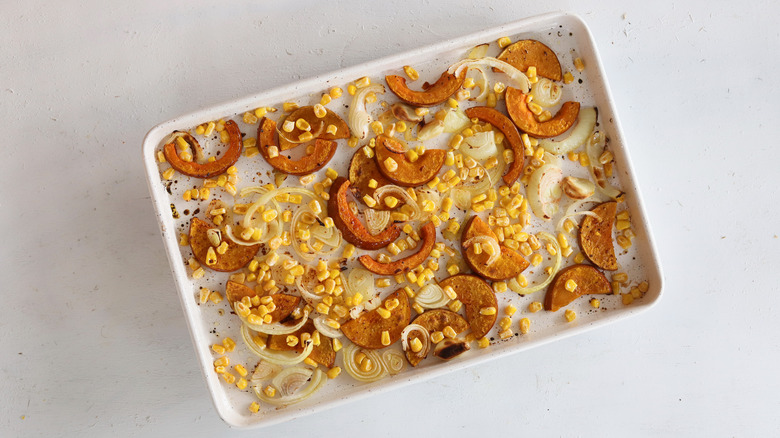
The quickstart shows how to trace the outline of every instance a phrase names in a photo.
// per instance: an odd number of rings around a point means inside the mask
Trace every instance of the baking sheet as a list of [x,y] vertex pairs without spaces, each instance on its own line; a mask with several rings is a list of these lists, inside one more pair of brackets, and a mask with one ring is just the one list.
[[[236,427],[253,427],[281,422],[367,396],[497,358],[620,320],[650,307],[661,297],[662,275],[639,193],[634,181],[631,163],[600,61],[591,36],[584,22],[572,14],[556,13],[526,19],[477,33],[313,78],[205,109],[162,123],[151,130],[143,142],[143,158],[147,169],[149,185],[166,249],[201,367],[218,413],[230,425]],[[458,359],[448,362],[426,360],[418,367],[367,385],[353,380],[344,373],[307,401],[281,409],[262,405],[259,415],[250,413],[246,407],[257,398],[251,391],[239,391],[235,386],[224,383],[213,370],[214,355],[209,346],[228,336],[239,343],[230,360],[250,366],[257,362],[242,344],[239,332],[242,323],[230,311],[226,301],[219,305],[198,305],[197,296],[200,286],[223,291],[228,274],[209,272],[203,280],[193,281],[185,264],[190,248],[178,246],[178,234],[186,231],[191,217],[200,216],[209,202],[183,202],[181,195],[184,190],[202,186],[202,181],[176,174],[174,183],[166,184],[159,175],[167,166],[156,163],[156,154],[165,138],[174,130],[189,130],[202,123],[222,118],[236,120],[247,137],[255,135],[257,126],[243,124],[241,115],[258,107],[275,106],[291,101],[307,106],[319,102],[321,93],[333,86],[340,86],[346,93],[337,105],[348,104],[347,85],[361,77],[381,78],[386,74],[400,74],[402,65],[413,65],[420,73],[421,81],[434,81],[449,65],[465,57],[469,49],[481,43],[492,43],[490,55],[497,55],[496,39],[507,35],[514,41],[527,38],[538,39],[555,51],[564,69],[574,72],[575,82],[566,86],[565,100],[576,100],[599,108],[599,129],[606,131],[616,164],[616,184],[627,193],[626,202],[631,213],[632,227],[637,235],[627,254],[621,255],[621,272],[627,272],[632,279],[648,281],[650,288],[643,298],[628,306],[621,305],[619,296],[601,297],[602,307],[594,310],[584,298],[567,307],[576,310],[578,317],[573,323],[562,322],[562,312],[539,312],[530,316],[533,322],[531,333],[499,341],[496,326],[489,335],[495,340],[489,349],[475,348]],[[543,291],[523,298],[512,292],[498,294],[500,312],[509,303],[520,309],[513,319],[513,329],[531,301],[543,301]],[[272,182],[267,164],[260,168],[252,168],[239,160],[240,187]],[[328,166],[346,176],[349,159],[355,151],[340,140],[339,150],[327,167],[316,174],[321,181]],[[574,57],[583,58],[588,66],[581,74],[572,67]],[[212,198],[221,196],[231,204],[233,198],[212,188]],[[565,175],[574,172],[584,177],[583,169],[564,168]],[[175,206],[181,217],[175,220],[171,214],[171,203]],[[446,277],[445,263],[441,263],[443,275],[437,275],[437,280]],[[379,99],[394,100],[389,91]],[[541,229],[537,220],[530,229]],[[252,163],[263,162],[259,156]]]

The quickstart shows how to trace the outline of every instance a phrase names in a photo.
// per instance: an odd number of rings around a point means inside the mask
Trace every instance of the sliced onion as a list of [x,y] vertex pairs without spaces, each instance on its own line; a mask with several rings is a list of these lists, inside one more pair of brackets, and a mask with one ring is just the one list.
[[358,89],[352,100],[348,116],[348,125],[353,135],[360,139],[365,138],[368,133],[371,117],[367,110],[365,98],[371,92],[381,94],[385,93],[385,89],[383,85],[375,83],[362,88]]
[[376,296],[366,301],[363,305],[366,311],[370,311],[373,310],[378,307],[381,303],[382,302],[379,296]]
[[530,82],[525,74],[513,66],[505,62],[493,57],[485,57],[477,59],[466,59],[458,62],[449,67],[448,72],[458,77],[464,68],[472,68],[475,66],[483,66],[495,68],[505,73],[512,79],[517,82],[517,87],[522,93],[527,94],[530,90],[531,86]]
[[486,43],[484,43],[479,45],[472,48],[469,52],[467,57],[470,59],[476,59],[484,57],[487,53],[489,46],[490,45]]
[[483,235],[478,236],[466,240],[463,244],[464,249],[468,248],[474,244],[479,243],[482,245],[487,244],[492,247],[493,253],[488,259],[485,263],[486,266],[491,266],[499,258],[501,254],[501,250],[497,239],[491,236]]
[[250,378],[251,381],[256,383],[273,378],[274,376],[282,370],[282,366],[269,362],[265,360],[260,360],[256,366]]
[[300,250],[301,243],[296,231],[297,229],[298,223],[304,215],[308,214],[313,216],[315,214],[306,206],[305,206],[298,209],[292,217],[290,224],[290,236],[292,241],[291,244],[294,253],[305,261],[311,261],[315,258],[313,253],[305,253]]
[[459,187],[469,192],[472,197],[484,193],[498,182],[504,172],[506,165],[505,161],[503,159],[503,147],[497,146],[496,156],[498,160],[496,166],[486,171],[486,177],[482,178],[479,182],[471,184],[464,184]]
[[590,173],[596,184],[596,188],[601,192],[613,199],[618,200],[622,198],[623,192],[610,184],[607,180],[605,172],[603,167],[599,161],[600,156],[603,152],[606,136],[602,133],[596,131],[591,137],[586,144],[586,150],[590,163],[589,167]]
[[409,351],[409,342],[408,337],[413,332],[417,332],[419,333],[422,345],[422,349],[416,353],[411,353],[419,357],[426,357],[431,347],[431,342],[430,335],[427,329],[421,325],[417,324],[408,324],[401,333],[402,347],[404,351]]
[[307,382],[311,377],[313,373],[312,369],[300,366],[295,366],[293,367],[285,368],[273,378],[271,384],[278,389],[279,394],[282,398],[286,397],[290,397],[296,394],[299,390],[305,386]]
[[366,227],[371,235],[377,235],[387,228],[390,223],[391,217],[390,211],[386,210],[376,210],[372,208],[369,208],[363,211],[366,219]]
[[440,120],[434,119],[419,129],[417,137],[417,141],[426,141],[431,139],[445,132],[445,124]]
[[304,350],[300,353],[291,356],[288,352],[271,350],[257,344],[252,337],[251,329],[245,324],[243,324],[241,330],[242,337],[250,351],[251,351],[261,358],[272,363],[284,366],[294,365],[303,361],[310,354],[314,347],[313,342],[307,340]]
[[562,96],[562,86],[547,78],[539,77],[537,82],[531,87],[531,93],[533,96],[533,101],[543,107],[551,107],[557,105]]
[[443,121],[444,127],[444,132],[451,133],[459,132],[464,129],[471,124],[470,120],[461,109],[454,109],[449,111],[448,111]]
[[[315,303],[321,300],[322,297],[314,293],[309,291],[304,285],[303,287],[302,280],[303,276],[299,276],[301,277],[296,277],[295,283],[301,296],[309,303]],[[306,269],[311,269],[310,267]]]
[[525,295],[533,293],[547,287],[559,270],[561,266],[562,259],[560,246],[556,238],[552,235],[546,232],[541,232],[537,234],[540,239],[545,240],[553,246],[556,251],[555,262],[551,271],[546,279],[542,282],[536,285],[523,288],[519,284],[515,278],[514,278],[508,282],[509,288],[520,295]]
[[262,333],[274,335],[283,335],[292,333],[300,329],[304,326],[308,319],[309,311],[304,309],[303,316],[299,322],[294,325],[290,326],[282,324],[279,322],[264,324],[253,324],[247,321],[247,317],[240,315],[239,316],[245,326],[252,330]]
[[328,317],[324,315],[319,315],[313,318],[313,322],[315,327],[321,334],[330,338],[338,338],[343,336],[343,333],[341,331],[330,326],[325,322]]
[[402,353],[395,349],[390,349],[383,352],[381,357],[385,368],[390,375],[395,375],[400,373],[405,367],[406,361]]
[[257,397],[262,401],[275,406],[284,406],[300,402],[307,399],[324,385],[327,380],[324,376],[324,374],[320,369],[316,369],[308,384],[305,389],[296,395],[285,397],[270,397],[265,394],[261,385],[252,386]]
[[310,229],[311,237],[315,240],[319,241],[333,248],[337,248],[341,246],[342,240],[342,236],[337,227],[328,227],[318,224],[314,224]]
[[376,351],[372,350],[364,350],[362,351],[368,359],[370,359],[373,365],[369,371],[363,371],[359,364],[355,362],[355,357],[361,350],[355,345],[351,343],[343,347],[343,356],[344,368],[350,376],[359,381],[364,382],[372,382],[380,379],[386,376],[387,372],[384,366],[382,359]]
[[374,193],[374,198],[377,202],[387,195],[392,195],[403,200],[405,204],[409,205],[413,209],[413,213],[409,219],[414,221],[422,217],[422,211],[420,207],[411,197],[405,189],[396,185],[388,184],[376,189]]
[[364,308],[363,304],[358,304],[360,305],[353,306],[349,311],[350,318],[355,319],[357,319],[361,314],[364,310]]
[[[416,205],[420,212],[420,216],[414,218],[422,220],[426,219],[440,209],[441,195],[439,191],[435,189],[431,189],[426,186],[421,186],[420,188],[416,189],[417,199]],[[431,212],[425,212],[422,210],[422,206],[425,201],[431,201],[434,206],[434,210]]]
[[433,283],[429,283],[422,287],[415,296],[415,302],[419,304],[422,308],[432,309],[444,307],[449,303],[450,299],[444,292],[443,288],[437,284]]
[[489,88],[488,87],[488,80],[486,75],[483,69],[478,66],[474,66],[468,68],[471,70],[476,70],[479,74],[480,77],[475,81],[475,85],[480,88],[480,94],[476,96],[469,98],[470,101],[485,102]]
[[465,154],[470,156],[476,160],[483,161],[491,157],[497,156],[497,148],[494,131],[490,130],[490,131],[475,133],[474,135],[464,138],[460,150]]
[[587,203],[594,202],[594,200],[590,199],[583,199],[574,202],[570,204],[563,216],[558,222],[556,227],[556,231],[561,232],[564,230],[564,224],[566,220],[581,215],[593,216],[598,218],[598,214],[589,210],[581,211],[575,211]]
[[557,213],[558,207],[557,202],[560,200],[562,192],[560,187],[560,183],[563,178],[563,174],[561,168],[552,164],[545,164],[534,171],[530,178],[526,192],[526,196],[534,214],[541,219],[548,220]]
[[566,154],[576,149],[586,142],[595,128],[597,117],[597,112],[595,108],[591,107],[581,108],[579,112],[577,124],[571,129],[571,133],[565,138],[560,140],[544,139],[539,139],[539,145],[547,151],[556,155]]
[[373,273],[363,268],[359,267],[350,271],[346,284],[348,293],[352,296],[359,292],[364,297],[373,297],[375,294],[375,287]]
[[253,246],[258,244],[260,242],[250,241],[246,241],[237,237],[233,234],[231,225],[225,225],[225,235],[232,241],[238,245],[245,246]]
[[451,197],[455,206],[459,209],[464,210],[468,210],[471,205],[472,194],[468,191],[464,189],[460,188],[453,188],[451,191]]

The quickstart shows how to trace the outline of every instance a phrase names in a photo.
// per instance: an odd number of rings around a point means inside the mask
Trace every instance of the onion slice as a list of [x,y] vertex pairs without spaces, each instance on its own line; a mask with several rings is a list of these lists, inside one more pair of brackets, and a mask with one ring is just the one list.
[[443,288],[437,284],[433,283],[429,283],[422,287],[415,296],[415,302],[424,308],[431,309],[440,308],[445,306],[449,303],[450,299],[444,292]]
[[543,107],[551,107],[557,105],[561,99],[562,95],[562,86],[547,78],[539,77],[537,82],[531,87],[531,95],[533,95],[533,101]]
[[413,210],[413,213],[409,219],[414,221],[422,217],[422,210],[417,202],[416,203],[405,189],[396,185],[388,184],[376,189],[374,193],[374,199],[378,202],[386,195],[392,195],[403,200],[405,204],[410,206]]
[[430,335],[427,329],[421,325],[412,323],[406,326],[401,334],[402,347],[404,351],[409,351],[409,342],[408,337],[413,332],[419,332],[422,345],[422,349],[416,353],[411,353],[419,357],[425,357],[429,352],[431,345]]
[[495,68],[506,74],[512,79],[517,82],[518,89],[525,94],[529,93],[531,86],[529,79],[525,74],[513,66],[505,62],[493,57],[484,57],[476,59],[465,59],[458,62],[449,67],[448,72],[458,77],[464,68],[472,68],[476,66],[483,66]]
[[508,284],[509,288],[520,295],[525,295],[533,293],[546,287],[553,279],[561,267],[561,263],[562,259],[560,246],[556,238],[547,232],[541,232],[537,234],[540,239],[545,240],[555,248],[556,252],[556,257],[554,265],[547,278],[542,282],[536,285],[523,288],[519,284],[515,278],[511,279]]
[[587,203],[596,202],[592,199],[583,199],[574,202],[570,204],[563,216],[558,222],[556,226],[556,231],[563,232],[564,228],[564,224],[566,220],[581,215],[593,216],[598,218],[598,214],[589,210],[581,211],[575,211]]
[[372,382],[380,379],[388,375],[384,363],[378,353],[373,350],[362,350],[367,359],[371,360],[373,365],[368,371],[364,371],[360,364],[356,363],[356,354],[361,351],[356,345],[350,343],[343,347],[343,356],[344,368],[350,376],[359,381],[364,382]]
[[471,238],[465,241],[463,245],[464,249],[469,247],[476,243],[487,244],[492,247],[493,253],[488,259],[485,263],[486,266],[490,266],[497,261],[501,254],[500,246],[496,238],[491,236],[483,235],[479,235]]
[[267,361],[278,365],[287,366],[297,364],[301,362],[312,352],[314,345],[311,341],[305,341],[306,345],[302,352],[292,356],[286,352],[280,351],[273,351],[257,344],[254,340],[250,328],[244,323],[241,329],[241,335],[249,350],[261,358]]
[[375,83],[359,89],[353,97],[348,116],[348,125],[353,135],[362,140],[367,136],[371,117],[367,110],[365,98],[368,94],[372,92],[381,94],[385,93],[385,89],[383,85]]
[[382,232],[390,224],[391,214],[389,210],[376,210],[372,208],[369,208],[363,211],[366,219],[366,227],[371,235],[376,235]]
[[470,156],[476,160],[484,161],[491,157],[497,156],[497,148],[494,131],[490,130],[490,131],[475,133],[474,135],[464,138],[460,150],[465,154]]
[[610,184],[606,178],[606,174],[603,167],[599,161],[600,156],[604,149],[606,137],[603,133],[596,131],[591,137],[586,144],[586,150],[590,163],[589,167],[590,173],[596,184],[596,188],[601,192],[613,199],[618,201],[622,200],[623,192]]
[[260,360],[256,366],[249,380],[256,383],[273,378],[274,376],[282,370],[282,366],[270,362],[265,360]]
[[557,213],[558,207],[557,202],[560,200],[562,192],[560,187],[560,183],[563,178],[563,174],[561,168],[553,164],[545,164],[534,171],[530,178],[526,192],[526,196],[534,214],[541,219],[548,220]]
[[324,376],[324,373],[319,369],[315,369],[310,379],[309,383],[304,390],[295,395],[284,397],[270,397],[265,394],[261,385],[256,385],[252,387],[257,397],[262,401],[275,406],[283,406],[300,402],[310,397],[322,387],[327,380]]
[[339,330],[333,328],[326,323],[328,317],[324,315],[319,315],[312,319],[315,327],[321,334],[330,338],[338,338],[343,336],[343,333]]
[[395,375],[400,373],[405,367],[406,361],[402,353],[395,349],[390,349],[383,352],[381,357],[385,368],[390,375]]
[[597,112],[596,108],[590,107],[580,109],[576,126],[571,131],[570,135],[561,140],[543,139],[539,139],[539,145],[547,151],[557,155],[565,154],[576,149],[586,142],[595,128],[597,119]]

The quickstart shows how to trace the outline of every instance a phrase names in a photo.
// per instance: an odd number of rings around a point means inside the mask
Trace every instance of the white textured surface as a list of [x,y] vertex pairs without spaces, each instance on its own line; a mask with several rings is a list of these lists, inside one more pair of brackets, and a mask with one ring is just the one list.
[[[3,2],[0,9],[0,113],[5,129],[0,166],[0,270],[3,280],[0,314],[0,436],[175,436],[332,434],[409,435],[410,424],[426,435],[450,428],[457,435],[489,429],[558,436],[599,435],[771,436],[779,434],[780,378],[774,369],[780,358],[780,321],[773,311],[780,281],[780,235],[776,161],[780,89],[773,78],[780,69],[780,37],[774,23],[780,8],[770,1],[745,6],[722,2],[624,4],[620,2],[562,2],[557,4],[459,1],[444,7],[432,2],[309,2],[292,9],[289,3],[234,2],[227,4],[192,0],[127,4],[100,2]],[[666,273],[665,297],[654,310],[631,320],[505,359],[261,431],[232,432],[217,418],[197,366],[149,200],[139,150],[143,136],[150,127],[179,114],[303,78],[558,8],[582,15],[594,33],[612,89]]]

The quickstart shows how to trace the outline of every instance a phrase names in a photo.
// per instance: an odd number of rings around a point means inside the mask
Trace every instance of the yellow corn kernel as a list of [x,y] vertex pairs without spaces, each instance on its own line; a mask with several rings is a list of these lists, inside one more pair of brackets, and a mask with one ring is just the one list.
[[581,72],[585,69],[585,65],[583,60],[579,57],[578,57],[574,59],[574,65],[576,69],[580,72]]
[[629,305],[633,303],[634,299],[633,295],[629,293],[628,294],[624,294],[621,296],[622,300],[622,303],[625,305]]
[[304,142],[311,141],[313,138],[313,134],[310,132],[307,131],[302,133],[298,136],[298,140],[302,142]]
[[398,165],[396,161],[391,157],[387,157],[382,163],[386,170],[390,172],[394,172],[398,169]]
[[618,244],[619,245],[623,248],[626,249],[632,246],[631,240],[622,235],[618,236],[617,236],[616,240]]
[[418,79],[419,79],[419,73],[412,67],[407,65],[403,67],[404,73],[408,76],[410,80],[414,81]]
[[267,385],[263,390],[264,394],[269,397],[274,397],[276,393],[276,389],[272,386],[271,385]]
[[512,43],[510,38],[506,36],[499,38],[497,41],[499,48],[503,49],[504,48],[508,46]]
[[258,402],[252,402],[249,407],[249,411],[253,413],[257,413],[259,412],[259,408],[260,406]]
[[464,136],[459,134],[455,134],[450,140],[449,143],[449,147],[454,150],[458,149],[460,146],[463,140]]
[[572,73],[567,71],[564,75],[563,78],[565,84],[569,84],[569,83],[573,82],[574,78],[572,74]]
[[500,339],[507,339],[511,337],[512,337],[513,333],[511,330],[511,329],[506,328],[508,329],[503,330],[498,334]]
[[205,270],[201,267],[197,267],[192,273],[192,278],[194,279],[198,279],[202,278],[205,274]]
[[341,368],[338,366],[334,366],[333,368],[329,369],[326,373],[329,379],[334,379],[339,376],[341,372]]
[[173,177],[175,172],[174,168],[169,168],[163,172],[162,175],[163,179],[167,180],[171,180]]
[[591,300],[590,298],[589,304],[594,308],[599,308],[601,303],[599,299],[593,298]]
[[543,258],[540,254],[536,253],[534,253],[530,260],[530,261],[533,266],[537,266],[542,263],[543,259]]
[[564,315],[567,322],[571,322],[575,320],[577,315],[575,311],[571,309],[567,309]]
[[630,221],[624,220],[617,220],[616,223],[616,228],[621,231],[631,228],[629,227],[631,226]]
[[534,102],[532,102],[528,104],[528,108],[533,114],[537,115],[537,116],[541,114],[544,110],[540,105]]
[[354,82],[357,88],[362,88],[368,86],[371,82],[369,77],[363,77]]
[[381,341],[382,345],[387,346],[388,346],[392,343],[390,338],[389,331],[385,330],[381,332]]
[[384,203],[387,207],[392,208],[396,207],[398,205],[399,201],[398,199],[392,196],[386,196],[383,200]]
[[507,291],[508,287],[506,282],[502,281],[498,282],[494,282],[493,285],[493,289],[495,293],[502,293]]
[[214,361],[213,365],[216,367],[219,366],[229,366],[230,362],[229,358],[226,356],[222,356]]
[[496,313],[497,312],[495,307],[489,306],[491,307],[484,307],[479,310],[480,315],[484,315],[488,316],[491,315],[495,315]]
[[237,380],[235,384],[238,389],[243,390],[248,386],[248,383],[246,379],[242,377]]
[[532,302],[531,302],[528,307],[528,311],[532,313],[535,313],[542,309],[542,305],[540,302],[536,301]]
[[528,318],[522,318],[519,322],[519,327],[521,334],[527,334],[530,330],[530,319]]
[[478,346],[483,349],[489,347],[490,343],[489,339],[487,337],[483,337],[478,340]]
[[211,349],[216,353],[220,355],[224,355],[226,350],[225,347],[219,344],[215,344],[211,346]]
[[497,101],[497,96],[494,92],[489,92],[487,96],[486,102],[486,106],[492,108],[496,107]]
[[646,293],[649,289],[649,283],[646,281],[642,281],[642,282],[637,285],[639,286],[637,286],[641,293]]
[[511,327],[511,322],[512,322],[510,317],[504,316],[506,317],[502,317],[499,321],[499,326],[501,330],[505,330]]
[[385,278],[380,279],[376,280],[376,286],[381,288],[382,287],[389,287],[390,285],[390,280]]
[[443,340],[445,336],[444,335],[441,331],[436,331],[432,333],[431,334],[431,341],[436,344],[437,344]]
[[226,383],[231,384],[233,384],[234,383],[236,379],[234,375],[230,373],[226,372],[222,374],[221,374]]
[[570,292],[574,292],[577,288],[578,285],[577,284],[575,280],[571,279],[570,279],[566,281],[565,285],[565,289]]
[[641,291],[637,288],[639,287],[633,287],[630,289],[630,293],[636,300],[636,298],[640,298],[642,295]]

